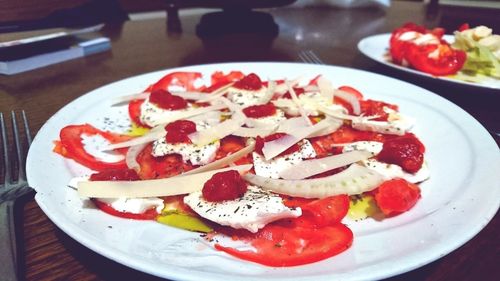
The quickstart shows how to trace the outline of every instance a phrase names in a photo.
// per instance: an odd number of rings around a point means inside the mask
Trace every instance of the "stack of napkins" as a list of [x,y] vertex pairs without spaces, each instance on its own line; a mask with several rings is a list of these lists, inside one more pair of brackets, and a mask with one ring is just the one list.
[[0,74],[10,75],[27,71],[69,60],[105,51],[111,49],[111,44],[109,38],[98,36],[91,33],[100,29],[102,25],[77,30],[56,32],[2,42],[0,42]]

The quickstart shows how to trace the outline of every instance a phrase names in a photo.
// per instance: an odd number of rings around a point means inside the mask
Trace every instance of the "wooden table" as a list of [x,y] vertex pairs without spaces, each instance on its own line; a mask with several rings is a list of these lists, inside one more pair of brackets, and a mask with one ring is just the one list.
[[[455,85],[400,72],[380,65],[366,58],[357,51],[356,44],[363,37],[374,34],[387,32],[407,21],[412,21],[430,26],[441,25],[452,29],[465,20],[475,24],[487,19],[491,11],[473,12],[463,9],[458,9],[451,12],[441,9],[428,9],[420,3],[394,2],[392,7],[386,11],[371,9],[340,10],[327,8],[307,9],[282,8],[269,10],[280,27],[279,36],[273,40],[263,39],[258,46],[250,47],[248,38],[237,36],[202,42],[195,34],[196,25],[200,19],[200,14],[180,15],[180,26],[170,24],[171,30],[167,30],[165,19],[158,19],[130,22],[120,25],[107,25],[102,32],[112,40],[112,51],[9,77],[0,76],[0,111],[6,112],[12,109],[25,109],[31,121],[31,128],[36,133],[46,120],[67,103],[93,89],[114,81],[146,72],[185,65],[232,61],[298,61],[297,51],[309,49],[314,50],[326,63],[362,69],[402,79],[426,88],[452,101],[467,111],[491,132],[500,132],[500,91],[487,90]],[[28,281],[68,280],[159,280],[156,278],[122,266],[87,249],[58,229],[39,208],[30,194],[18,202],[19,220],[23,222],[20,237],[25,260],[22,267]],[[477,236],[454,252],[432,263],[389,280],[500,280],[498,237],[500,233],[498,214]],[[234,44],[234,48],[227,48],[227,42]],[[499,144],[499,136],[494,138]],[[500,31],[497,25],[496,32]]]

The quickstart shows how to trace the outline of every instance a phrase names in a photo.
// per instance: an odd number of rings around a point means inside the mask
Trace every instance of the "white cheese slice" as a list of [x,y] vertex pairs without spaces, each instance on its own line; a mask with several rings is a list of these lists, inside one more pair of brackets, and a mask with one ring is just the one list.
[[247,117],[245,121],[246,125],[253,128],[255,127],[259,128],[260,127],[270,127],[275,126],[286,119],[285,114],[282,110],[278,109],[277,109],[275,114],[274,115],[257,118]]
[[361,116],[353,119],[351,124],[353,128],[364,131],[368,131],[377,132],[385,134],[403,135],[410,130],[413,126],[415,122],[413,118],[404,115],[385,107],[384,110],[389,114],[388,121],[379,121],[371,120],[366,117]]
[[264,191],[256,186],[248,186],[248,190],[241,198],[219,202],[209,202],[204,199],[201,191],[195,192],[190,194],[184,198],[184,202],[200,216],[216,223],[238,229],[245,229],[253,233],[256,232],[267,224],[274,221],[285,218],[292,218],[299,217],[302,213],[301,208],[289,208],[284,205],[281,197],[268,191]]
[[247,107],[252,105],[256,105],[260,104],[267,103],[267,91],[266,87],[262,87],[258,90],[255,91],[251,90],[245,90],[233,87],[230,87],[227,91],[227,98],[234,103],[239,105],[243,107]]
[[199,146],[191,143],[168,143],[165,138],[161,138],[161,139],[154,141],[152,147],[152,156],[157,157],[164,156],[170,154],[177,154],[181,155],[184,162],[190,161],[194,165],[205,165],[213,161],[216,157],[216,153],[220,146],[220,142],[218,141],[214,142],[204,145]]

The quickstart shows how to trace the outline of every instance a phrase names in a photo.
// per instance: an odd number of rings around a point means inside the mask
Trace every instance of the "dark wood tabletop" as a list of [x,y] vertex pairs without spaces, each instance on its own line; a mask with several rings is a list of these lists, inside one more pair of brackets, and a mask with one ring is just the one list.
[[[419,2],[406,2],[394,1],[388,10],[372,8],[362,9],[339,9],[328,7],[300,9],[287,7],[264,10],[272,15],[279,28],[279,34],[272,34],[271,30],[258,34],[234,34],[203,40],[195,33],[202,14],[193,11],[181,12],[179,21],[170,19],[168,26],[165,18],[160,18],[106,25],[101,33],[112,39],[112,51],[86,57],[13,76],[0,76],[0,113],[16,109],[26,109],[34,134],[58,110],[76,98],[96,88],[118,80],[143,73],[180,66],[231,61],[278,61],[299,62],[298,52],[302,50],[312,50],[327,64],[351,67],[375,72],[410,82],[436,93],[460,106],[480,122],[492,135],[496,142],[500,144],[500,90],[485,89],[454,84],[401,72],[379,64],[363,56],[357,49],[357,42],[365,36],[388,32],[407,21],[411,21],[431,27],[444,26],[451,31],[464,21],[474,24],[491,24],[499,34],[498,18],[491,20],[492,15],[500,15],[500,10],[473,10],[462,8],[430,8]],[[155,277],[133,270],[101,256],[84,247],[56,227],[41,210],[33,199],[34,194],[29,194],[17,202],[20,247],[22,254],[21,271],[26,280],[33,281],[66,280],[160,280]],[[478,235],[458,249],[434,262],[388,280],[500,280],[499,253],[500,222],[498,214]]]

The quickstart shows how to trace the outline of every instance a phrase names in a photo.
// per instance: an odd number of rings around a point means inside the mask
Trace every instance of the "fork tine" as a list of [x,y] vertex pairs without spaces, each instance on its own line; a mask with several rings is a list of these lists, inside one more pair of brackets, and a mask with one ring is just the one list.
[[27,119],[26,114],[24,110],[22,110],[22,116],[25,133],[26,135],[28,149],[31,144],[32,140],[32,138],[31,133]]
[[4,182],[2,186],[5,188],[11,181],[11,170],[9,158],[9,153],[7,143],[6,127],[5,125],[3,113],[0,112],[0,126],[2,137],[2,148],[4,160]]
[[19,130],[17,124],[17,120],[16,115],[14,111],[11,111],[11,117],[12,129],[14,137],[14,142],[16,150],[17,161],[18,165],[18,181],[20,182],[25,181],[24,163],[23,150],[19,134]]
[[322,60],[312,51],[309,51],[309,54],[310,56],[316,64],[324,64]]

